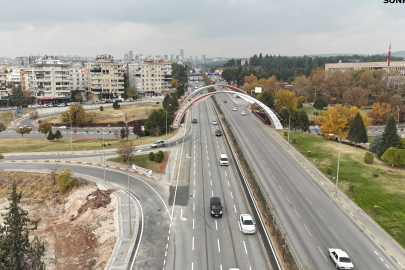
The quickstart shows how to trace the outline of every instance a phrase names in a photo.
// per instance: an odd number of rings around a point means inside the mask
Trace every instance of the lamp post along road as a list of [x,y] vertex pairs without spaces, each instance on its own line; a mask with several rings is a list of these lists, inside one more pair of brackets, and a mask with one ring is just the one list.
[[[106,127],[103,129],[103,159],[104,175],[104,181],[106,180],[105,177],[105,149],[104,136],[104,132]],[[109,127],[111,125],[106,126]]]
[[129,221],[129,229],[130,227],[129,233],[130,237],[132,234],[132,228],[131,219],[131,215],[130,198],[131,200],[130,194],[130,190],[129,173],[129,158],[130,154],[128,154],[127,159],[127,168],[128,184],[128,205]]
[[288,137],[288,143],[290,144],[289,136],[290,132],[290,122],[291,114],[290,110],[285,107],[283,107],[283,108],[288,110],[289,112],[289,122]]
[[341,148],[341,144],[342,138],[340,138],[336,135],[332,134],[328,134],[331,136],[334,136],[338,138],[339,140],[339,147],[338,162],[337,169],[336,184],[336,195],[337,197],[338,185],[338,180],[339,172],[340,158]]

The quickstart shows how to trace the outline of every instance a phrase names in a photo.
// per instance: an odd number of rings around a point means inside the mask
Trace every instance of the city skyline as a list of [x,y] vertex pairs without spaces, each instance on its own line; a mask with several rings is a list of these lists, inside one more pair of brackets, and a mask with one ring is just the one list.
[[306,55],[328,53],[354,53],[371,54],[384,52],[388,49],[389,41],[393,44],[392,51],[404,50],[401,46],[405,40],[402,34],[403,17],[402,6],[397,4],[384,4],[382,0],[328,2],[317,0],[306,2],[295,0],[284,2],[257,0],[234,0],[218,2],[205,1],[191,4],[185,1],[168,1],[156,0],[153,5],[141,4],[132,1],[122,0],[115,3],[95,1],[72,1],[68,4],[45,0],[38,2],[9,2],[2,7],[4,16],[0,19],[0,34],[3,38],[2,56],[15,57],[43,53],[51,55],[86,55],[93,56],[98,53],[108,52],[118,58],[123,58],[124,54],[130,50],[147,54],[162,54],[179,53],[179,48],[184,49],[185,57],[205,55],[209,57],[248,57],[254,54]]

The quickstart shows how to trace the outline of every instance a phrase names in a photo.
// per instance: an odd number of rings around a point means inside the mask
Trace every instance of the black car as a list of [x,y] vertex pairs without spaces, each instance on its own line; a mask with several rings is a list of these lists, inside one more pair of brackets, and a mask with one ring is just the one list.
[[227,100],[222,101],[225,103],[227,103]]
[[219,130],[215,130],[215,135],[217,136],[221,136],[222,134],[223,133]]
[[193,119],[192,122],[193,123],[197,123],[197,119]]
[[222,210],[223,208],[221,204],[221,199],[218,197],[211,197],[210,200],[210,207],[211,217],[222,217]]

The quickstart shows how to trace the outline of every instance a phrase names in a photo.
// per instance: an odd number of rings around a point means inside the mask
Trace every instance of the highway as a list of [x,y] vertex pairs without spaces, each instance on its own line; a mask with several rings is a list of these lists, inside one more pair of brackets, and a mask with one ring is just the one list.
[[[198,123],[191,126],[184,139],[183,150],[179,162],[181,166],[176,180],[177,189],[171,189],[171,197],[175,198],[175,204],[173,217],[171,239],[169,245],[167,269],[228,269],[234,267],[242,269],[271,269],[259,234],[245,235],[240,232],[238,220],[241,213],[253,213],[249,207],[234,164],[226,144],[224,136],[216,137],[214,133],[215,129],[220,129],[220,125],[213,125],[212,120],[217,119],[209,100],[200,103],[189,110],[193,118],[198,119]],[[209,201],[212,196],[221,197],[223,208],[223,216],[219,218],[214,218],[210,216]],[[220,167],[219,158],[220,153],[226,153],[230,159],[229,166]]]
[[[241,116],[241,110],[246,107],[243,101],[228,94],[218,94],[216,98],[227,120],[231,126],[252,165],[270,200],[281,223],[284,228],[293,247],[293,251],[299,259],[299,265],[308,267],[308,269],[334,269],[335,267],[328,255],[328,248],[340,248],[348,252],[356,269],[398,269],[396,264],[392,260],[369,235],[364,233],[362,227],[345,211],[341,207],[332,196],[323,189],[269,134],[249,111],[245,109],[247,116]],[[234,106],[238,107],[238,111],[231,111]]]

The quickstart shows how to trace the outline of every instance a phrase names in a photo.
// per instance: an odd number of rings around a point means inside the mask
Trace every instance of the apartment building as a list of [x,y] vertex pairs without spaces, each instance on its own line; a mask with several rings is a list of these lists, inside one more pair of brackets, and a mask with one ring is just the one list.
[[172,76],[172,70],[171,63],[167,62],[163,60],[144,60],[146,61],[137,62],[128,64],[127,70],[129,82],[129,86],[134,86],[140,96],[157,96],[162,94],[162,92],[167,92],[171,88]]
[[402,74],[400,75],[405,76],[405,61],[394,61],[390,62],[390,66],[388,68],[388,63],[386,62],[373,62],[351,63],[341,63],[341,61],[338,62],[340,63],[326,63],[325,66],[325,70],[335,71],[338,70],[344,71],[351,70],[355,70],[353,71],[365,69],[368,70],[381,70],[383,69],[387,71],[394,70],[398,70]]
[[70,77],[70,91],[75,91],[79,90],[82,96],[83,96],[83,100],[86,100],[86,92],[88,88],[88,78],[87,71],[86,69],[78,68],[71,68],[69,69]]
[[119,97],[124,91],[124,78],[125,68],[123,64],[119,62],[115,61],[111,55],[98,55],[94,61],[86,63],[88,78],[88,82],[87,91],[93,93],[97,99],[105,98],[109,98],[110,93],[116,93]]
[[31,66],[31,75],[29,79],[30,82],[29,87],[33,93],[37,100],[38,104],[50,104],[67,103],[70,98],[70,79],[68,65],[63,63],[56,58],[44,57]]
[[0,72],[0,99],[6,99],[8,97],[7,92],[6,86],[7,84],[7,74],[3,72]]
[[21,70],[20,73],[20,79],[21,87],[23,91],[27,91],[30,90],[29,84],[30,80],[31,71],[29,70]]

